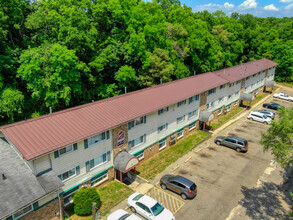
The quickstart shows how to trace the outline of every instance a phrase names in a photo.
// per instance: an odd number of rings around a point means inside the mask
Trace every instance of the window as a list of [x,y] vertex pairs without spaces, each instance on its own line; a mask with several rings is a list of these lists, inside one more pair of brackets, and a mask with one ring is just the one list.
[[229,86],[229,87],[234,86],[234,83],[230,83]]
[[247,80],[251,77],[247,77],[246,80]]
[[128,130],[129,130],[135,127],[144,123],[146,123],[146,116],[142,116],[142,117],[137,118],[132,121],[131,120],[128,124]]
[[195,122],[189,125],[189,131],[195,129],[196,127],[196,122]]
[[58,157],[66,154],[73,151],[77,150],[77,143],[73,143],[75,144],[69,145],[67,146],[55,151],[54,154],[55,158],[59,158]]
[[92,144],[98,143],[106,139],[106,132],[101,132],[103,133],[100,133],[89,138],[89,145],[94,145]]
[[193,111],[188,113],[188,119],[194,118],[196,115],[197,117],[198,111],[197,109]]
[[110,151],[109,151],[106,153],[102,154],[102,155],[91,160],[86,162],[86,168],[87,172],[107,162],[110,160]]
[[141,160],[144,158],[144,152],[140,153],[142,154],[137,155],[137,157],[140,161]]
[[240,80],[236,82],[236,85],[240,83]]
[[26,207],[14,214],[14,219],[17,219],[27,214],[33,210],[32,207],[32,205],[30,205]]
[[234,106],[237,106],[238,102],[237,104],[237,101],[235,101]]
[[75,193],[73,193],[65,197],[64,198],[64,206],[67,206],[73,202],[73,197]]
[[158,133],[159,133],[168,129],[168,123],[167,123],[163,125],[158,127]]
[[79,174],[80,171],[80,167],[78,166],[76,167],[71,169],[57,176],[63,181],[65,181]]
[[216,93],[216,88],[214,88],[208,91],[208,95],[212,95],[210,94]]
[[222,114],[222,109],[221,107],[218,111],[218,115]]
[[181,101],[177,103],[177,107],[181,107],[179,106],[186,104],[186,100],[182,100],[184,101]]
[[177,124],[178,124],[184,121],[185,119],[185,115],[182,116],[177,118]]
[[223,85],[221,85],[220,88],[221,89],[225,88],[225,84]]
[[63,148],[62,147],[59,151],[59,154],[60,156],[67,153],[72,151],[73,150],[73,146],[71,145],[68,146]]
[[232,95],[228,95],[228,99],[230,99]]
[[229,105],[225,107],[225,112],[226,112],[230,111],[231,107],[230,105]]
[[165,148],[166,146],[166,139],[162,140],[159,142],[159,150],[161,150]]
[[224,97],[220,97],[218,100],[219,103],[223,101]]
[[130,149],[136,148],[137,147],[142,144],[145,143],[146,139],[146,134],[143,135],[135,139],[128,142],[128,145]]
[[183,137],[184,133],[184,131],[182,130],[180,131],[178,131],[177,138],[178,139],[182,137]]
[[168,107],[164,107],[166,108],[163,108],[159,110],[158,111],[158,115],[165,113],[163,112],[168,112]]
[[108,173],[106,173],[104,174],[95,180],[91,182],[91,186],[95,186],[99,184],[108,179]]
[[208,109],[206,110],[213,108],[214,104],[214,100],[213,102],[208,103],[206,107]]
[[241,91],[238,91],[233,94],[236,96],[238,96],[240,92]]
[[195,95],[197,96],[193,96],[189,98],[189,104],[197,100],[199,100],[199,95]]

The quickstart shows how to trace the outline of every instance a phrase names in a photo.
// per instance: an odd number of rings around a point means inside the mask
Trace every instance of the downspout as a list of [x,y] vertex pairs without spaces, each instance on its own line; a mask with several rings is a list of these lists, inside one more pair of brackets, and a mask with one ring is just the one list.
[[58,198],[59,208],[59,212],[60,220],[63,220],[63,214],[62,210],[60,197],[59,193],[59,189],[57,190]]

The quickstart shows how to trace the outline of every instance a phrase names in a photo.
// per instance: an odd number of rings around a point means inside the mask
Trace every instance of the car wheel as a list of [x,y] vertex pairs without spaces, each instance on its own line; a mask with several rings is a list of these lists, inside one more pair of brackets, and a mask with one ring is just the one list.
[[167,188],[165,184],[163,182],[161,185],[161,188],[165,190]]
[[187,196],[183,193],[182,192],[181,197],[182,199],[186,200],[187,198]]
[[242,150],[240,148],[236,148],[236,151],[239,152]]
[[216,141],[217,146],[218,145],[221,145],[221,142],[220,141]]
[[249,120],[253,120],[250,116]]
[[136,213],[136,209],[134,207],[130,207],[130,210],[134,213]]
[[268,124],[267,120],[266,122],[265,120],[264,124]]

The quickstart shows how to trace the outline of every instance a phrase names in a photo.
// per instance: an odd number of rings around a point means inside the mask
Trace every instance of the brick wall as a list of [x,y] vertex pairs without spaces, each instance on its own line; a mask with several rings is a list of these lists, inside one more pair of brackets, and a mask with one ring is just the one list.
[[[127,123],[122,125],[118,127],[117,127],[112,130],[113,144],[113,159],[121,150],[125,150],[128,151],[128,132]],[[124,145],[123,145],[119,147],[117,145],[117,136],[120,131],[123,131],[124,133]]]
[[51,220],[58,220],[61,218],[58,216],[56,216],[56,213],[59,213],[59,203],[57,198],[56,200],[50,203],[36,211],[32,212],[25,216],[19,219],[24,220],[44,220],[42,219]]

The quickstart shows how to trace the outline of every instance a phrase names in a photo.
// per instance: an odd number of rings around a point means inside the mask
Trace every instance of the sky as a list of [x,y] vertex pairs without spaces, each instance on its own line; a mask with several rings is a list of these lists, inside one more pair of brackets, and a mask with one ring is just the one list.
[[193,12],[202,11],[206,10],[212,13],[217,10],[221,10],[225,12],[229,16],[234,12],[239,12],[237,13],[245,14],[249,13],[255,16],[260,17],[280,17],[278,18],[287,17],[293,17],[293,0],[229,0],[180,0],[181,3],[186,5],[192,8]]

